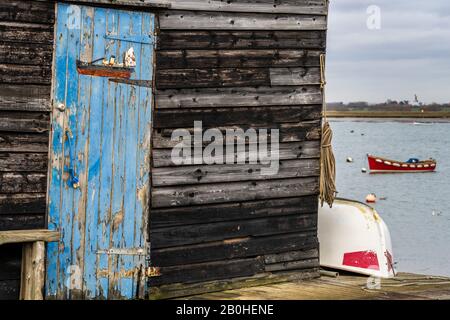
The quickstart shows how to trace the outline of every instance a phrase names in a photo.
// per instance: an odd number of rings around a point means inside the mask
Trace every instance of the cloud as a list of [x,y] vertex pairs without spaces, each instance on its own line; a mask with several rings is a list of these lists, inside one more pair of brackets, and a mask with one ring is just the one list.
[[[425,102],[450,102],[450,25],[450,1],[443,0],[425,1],[414,0],[404,1],[381,0],[377,1],[355,0],[333,0],[330,5],[327,57],[328,101],[347,101],[364,100],[372,102],[380,102],[389,99],[403,99],[412,100],[415,93]],[[377,5],[381,10],[381,30],[368,30],[366,22],[368,18],[367,9],[369,5]]]

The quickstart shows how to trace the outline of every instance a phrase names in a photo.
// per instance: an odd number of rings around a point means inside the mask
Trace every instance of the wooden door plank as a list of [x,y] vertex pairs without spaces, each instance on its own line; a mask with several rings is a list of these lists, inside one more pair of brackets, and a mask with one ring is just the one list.
[[[49,171],[48,195],[50,195],[48,203],[48,227],[51,231],[60,229],[62,218],[60,214],[62,207],[61,191],[63,187],[64,153],[64,129],[65,123],[64,118],[64,113],[60,112],[52,106],[53,111],[51,120],[52,128],[50,138],[51,145]],[[60,18],[56,20],[55,47],[53,67],[54,69],[52,93],[55,105],[65,102],[65,90],[67,79],[66,75],[67,67],[67,44],[69,36],[68,31],[65,27],[65,22],[67,18],[64,5],[58,5],[56,10]],[[59,243],[50,243],[47,248],[48,252],[47,257],[46,295],[55,298],[60,288],[60,279]]]

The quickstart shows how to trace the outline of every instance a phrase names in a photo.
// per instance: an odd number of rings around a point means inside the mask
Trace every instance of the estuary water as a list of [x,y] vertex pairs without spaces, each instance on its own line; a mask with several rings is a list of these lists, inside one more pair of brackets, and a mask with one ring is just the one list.
[[[450,122],[412,119],[393,120],[359,119],[334,119],[330,121],[333,131],[333,145],[337,166],[337,187],[340,197],[363,201],[368,193],[375,193],[379,199],[386,197],[386,200],[379,200],[374,206],[389,227],[393,243],[394,256],[397,271],[435,275],[450,276]],[[397,160],[406,160],[412,157],[422,159],[433,158],[438,161],[436,173],[400,174],[371,174],[361,172],[362,168],[368,168],[366,153]],[[353,157],[354,163],[346,163],[347,157]]]

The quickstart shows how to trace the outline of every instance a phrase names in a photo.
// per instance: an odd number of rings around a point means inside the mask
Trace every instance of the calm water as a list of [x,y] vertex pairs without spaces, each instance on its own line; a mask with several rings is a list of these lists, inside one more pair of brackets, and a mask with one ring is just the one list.
[[[373,192],[379,197],[388,197],[383,201],[379,201],[374,206],[386,222],[390,230],[398,271],[450,276],[450,123],[440,123],[414,124],[414,120],[397,121],[393,120],[332,120],[331,124],[334,134],[333,144],[337,165],[337,185],[340,197],[364,201],[366,195]],[[438,161],[438,167],[436,173],[404,174],[391,174],[371,175],[362,173],[361,168],[368,168],[366,157],[367,153],[405,161],[412,156],[422,159],[433,157]],[[354,159],[354,163],[346,163],[347,156]]]

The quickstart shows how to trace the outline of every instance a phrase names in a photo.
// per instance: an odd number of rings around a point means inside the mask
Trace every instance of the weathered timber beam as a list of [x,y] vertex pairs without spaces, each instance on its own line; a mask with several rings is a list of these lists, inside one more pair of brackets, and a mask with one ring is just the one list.
[[25,230],[3,231],[0,232],[0,245],[11,243],[15,243],[34,242],[38,241],[51,242],[58,241],[60,236],[59,232],[43,229],[36,230]]

